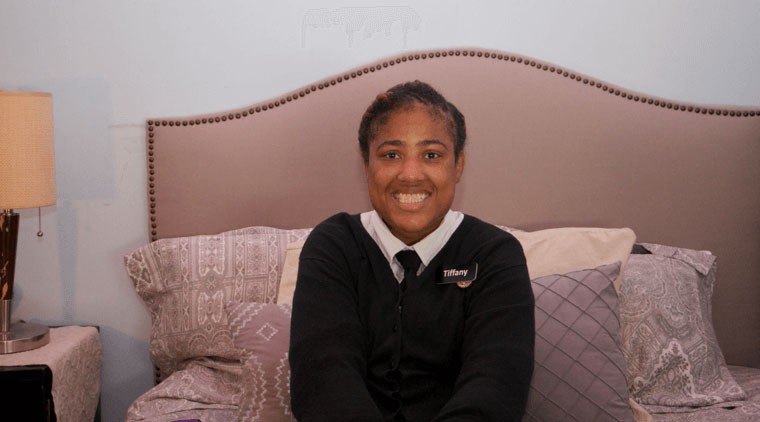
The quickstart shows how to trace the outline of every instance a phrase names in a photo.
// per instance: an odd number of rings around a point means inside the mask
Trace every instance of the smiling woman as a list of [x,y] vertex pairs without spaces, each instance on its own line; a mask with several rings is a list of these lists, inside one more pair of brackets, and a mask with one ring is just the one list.
[[[294,298],[290,360],[292,371],[292,406],[298,420],[429,420],[467,415],[487,420],[520,420],[525,409],[533,356],[533,300],[523,253],[515,237],[475,218],[451,210],[456,188],[464,169],[464,116],[430,86],[418,81],[399,84],[378,96],[365,114],[359,130],[372,211],[358,215],[338,214],[315,228],[303,248]],[[457,265],[474,266],[473,276],[462,283],[444,281],[454,276],[465,276],[469,270],[451,269]],[[481,277],[474,276],[479,266],[484,269]],[[318,388],[327,381],[332,388]]]

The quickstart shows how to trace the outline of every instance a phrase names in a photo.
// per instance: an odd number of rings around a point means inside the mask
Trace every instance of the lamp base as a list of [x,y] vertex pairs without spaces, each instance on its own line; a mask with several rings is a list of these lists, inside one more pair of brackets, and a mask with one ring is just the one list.
[[43,325],[23,322],[11,323],[11,315],[14,271],[18,229],[19,215],[11,210],[1,210],[0,215],[0,354],[21,352],[38,348],[50,343],[49,328]]
[[31,350],[41,347],[49,343],[50,339],[49,332],[49,327],[40,324],[19,322],[10,324],[9,330],[4,332],[0,332],[0,354],[4,354],[20,352]]

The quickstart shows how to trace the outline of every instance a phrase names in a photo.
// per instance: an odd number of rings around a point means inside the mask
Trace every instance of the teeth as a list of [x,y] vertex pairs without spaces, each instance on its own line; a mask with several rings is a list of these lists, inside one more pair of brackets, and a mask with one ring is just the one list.
[[395,196],[398,201],[405,204],[423,202],[429,195],[424,193],[412,194],[407,194],[399,193],[395,195]]

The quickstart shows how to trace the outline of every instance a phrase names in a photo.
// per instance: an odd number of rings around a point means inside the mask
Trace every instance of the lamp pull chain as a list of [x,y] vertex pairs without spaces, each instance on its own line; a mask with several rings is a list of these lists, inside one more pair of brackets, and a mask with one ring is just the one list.
[[38,229],[37,236],[39,237],[43,237],[44,234],[41,228],[41,209],[42,208],[38,207]]

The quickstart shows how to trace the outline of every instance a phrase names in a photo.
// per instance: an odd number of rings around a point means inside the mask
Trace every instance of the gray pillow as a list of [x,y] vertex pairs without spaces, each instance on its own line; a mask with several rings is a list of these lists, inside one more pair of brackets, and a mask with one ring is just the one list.
[[633,414],[629,406],[625,375],[625,364],[619,345],[619,322],[617,312],[618,303],[613,281],[620,271],[620,263],[614,263],[591,269],[541,277],[531,281],[535,298],[536,344],[534,375],[531,383],[526,413],[523,421],[633,421]]
[[306,238],[310,229],[287,230],[261,226],[254,226],[211,235],[202,235],[163,239],[142,246],[124,257],[126,270],[135,285],[135,290],[150,312],[152,323],[150,346],[151,358],[160,371],[160,380],[197,359],[240,360],[239,352],[233,345],[224,306],[228,301],[241,302],[246,301],[275,302],[287,244]]
[[716,257],[709,252],[651,244],[640,244],[650,254],[631,254],[620,291],[621,330],[622,350],[626,360],[629,389],[632,398],[651,412],[690,411],[694,407],[711,405],[732,400],[743,400],[747,396],[730,374],[712,326],[711,298],[715,281]]

